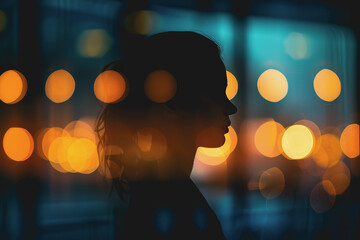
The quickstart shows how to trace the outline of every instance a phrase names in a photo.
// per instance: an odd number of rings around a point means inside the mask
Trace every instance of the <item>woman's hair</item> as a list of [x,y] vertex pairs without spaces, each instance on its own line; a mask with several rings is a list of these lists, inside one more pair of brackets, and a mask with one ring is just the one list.
[[[140,125],[151,127],[152,123],[147,116],[163,111],[187,111],[192,112],[197,110],[200,97],[207,92],[211,82],[205,73],[210,71],[215,61],[220,60],[220,51],[218,46],[215,42],[204,36],[194,32],[165,32],[156,34],[144,39],[142,43],[130,50],[121,60],[108,64],[102,71],[113,70],[121,74],[126,81],[126,90],[124,96],[116,103],[110,103],[105,105],[97,121],[96,130],[99,136],[99,152],[104,153],[100,156],[101,164],[105,166],[113,177],[113,186],[123,199],[131,190],[132,184],[141,178],[148,169],[156,169],[156,161],[143,161],[138,153],[138,148],[134,140],[134,133]],[[148,76],[152,73],[160,70],[169,73],[176,81],[176,91],[173,97],[167,101],[160,103],[150,99],[144,90],[144,85]],[[108,146],[118,146],[120,153],[109,153]],[[129,156],[125,156],[128,152],[132,152]]]

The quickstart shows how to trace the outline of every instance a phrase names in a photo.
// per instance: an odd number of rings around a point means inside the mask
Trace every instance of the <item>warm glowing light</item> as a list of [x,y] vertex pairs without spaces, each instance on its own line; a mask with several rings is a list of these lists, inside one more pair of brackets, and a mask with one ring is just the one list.
[[141,151],[142,159],[151,161],[152,160],[159,160],[166,154],[167,150],[167,141],[165,137],[159,130],[152,128],[144,128],[137,131],[137,143]]
[[142,10],[137,12],[136,12],[128,16],[125,22],[126,29],[131,32],[144,35],[149,33],[152,31],[156,24],[156,13],[152,11],[146,10]]
[[56,163],[52,161],[49,161],[50,164],[53,168],[54,169],[57,171],[63,173],[72,172],[74,171],[69,171],[63,168],[60,163]]
[[313,122],[309,120],[307,120],[303,119],[305,120],[300,120],[295,123],[297,125],[301,125],[305,126],[311,130],[314,135],[315,139],[316,139],[321,136],[321,132],[318,126]]
[[229,132],[225,134],[225,142],[221,147],[215,148],[211,148],[199,147],[197,150],[195,158],[200,161],[208,165],[212,165],[215,166],[225,162],[228,157],[234,150],[237,144],[237,135],[234,129],[230,126],[229,127]]
[[301,125],[293,125],[286,129],[282,137],[281,143],[284,153],[288,158],[293,159],[302,159],[308,156],[312,152],[314,145],[314,136],[311,130],[305,126]]
[[272,199],[280,195],[282,192],[285,186],[285,178],[282,172],[279,168],[275,167],[268,169],[261,174],[259,182],[259,188],[261,193],[264,197],[268,199]]
[[352,158],[359,156],[359,137],[359,124],[349,124],[343,131],[341,135],[340,141],[340,145],[342,150],[347,157]]
[[6,132],[3,139],[3,147],[5,152],[7,156],[13,160],[18,161],[23,161],[29,158],[33,152],[34,148],[34,142],[32,136],[26,129],[17,127],[12,127],[14,128],[9,128]]
[[283,74],[279,71],[274,69],[268,69],[260,75],[260,76],[257,83],[258,90],[261,96],[265,99],[271,102],[277,102],[283,99],[286,95],[288,91],[288,84],[287,80]]
[[319,71],[314,80],[314,87],[315,91],[319,98],[320,98],[325,101],[329,102],[333,101],[340,95],[341,89],[341,83],[339,78],[336,73],[328,69],[324,69],[320,71]]
[[75,171],[88,174],[96,170],[99,165],[99,162],[97,153],[97,149],[95,143],[90,140],[86,138],[79,138],[75,140],[74,140],[71,144],[67,150],[67,158],[70,165]]
[[340,141],[338,137],[336,135],[332,134],[325,134],[318,138],[316,142],[317,147],[317,151],[312,154],[313,158],[319,166],[325,168],[334,166],[342,157],[342,151],[340,145]]
[[119,73],[113,70],[109,70],[102,72],[96,79],[94,85],[94,92],[96,97],[101,101],[105,103],[115,103],[121,100],[125,95],[126,86],[126,82],[123,76]]
[[23,74],[16,70],[9,70],[5,72],[0,76],[0,99],[5,103],[9,104],[13,104],[18,102],[25,96],[27,89],[27,83],[26,79]]
[[50,160],[49,157],[49,150],[50,146],[55,140],[56,139],[60,137],[70,137],[69,133],[58,127],[51,127],[53,128],[48,128],[45,132],[42,137],[41,144],[42,148],[42,155],[45,156],[46,159]]
[[297,32],[293,32],[288,35],[284,42],[286,53],[288,53],[290,57],[296,60],[301,59],[303,59],[309,56],[308,46],[308,42],[306,38],[303,34]]
[[[326,180],[317,184],[313,189],[310,195],[310,202],[311,206],[315,212],[320,213],[326,212],[327,211],[332,208],[333,205],[335,201],[336,196],[335,195],[335,189],[333,185],[330,181]],[[330,192],[331,194],[328,193]]]
[[48,151],[48,159],[53,162],[58,163],[62,163],[67,162],[69,161],[68,156],[68,150],[71,145],[75,140],[74,138],[70,137],[59,137],[55,139],[51,144]]
[[173,98],[176,92],[177,86],[177,84],[175,78],[169,72],[162,70],[158,70],[149,74],[145,81],[145,83],[144,88],[146,96],[151,100],[157,103],[163,103],[168,101],[172,98]]
[[0,32],[4,31],[5,28],[7,23],[7,18],[5,13],[1,10],[0,11]]
[[110,49],[111,43],[111,38],[107,32],[105,30],[101,29],[93,29],[91,30],[87,30],[85,31],[79,36],[78,41],[78,51],[81,56],[86,57],[101,57],[105,55],[108,51]]
[[333,194],[339,195],[343,193],[348,187],[349,186],[351,177],[349,168],[341,161],[340,160],[337,164],[332,167],[327,169],[322,178],[323,180],[327,180],[331,182],[333,184],[335,191],[327,192],[331,195],[335,195]]
[[304,159],[301,161],[297,161],[297,163],[301,169],[303,169],[309,173],[310,174],[314,176],[322,176],[326,170],[327,169],[323,169],[325,168],[319,166],[313,158],[309,156],[309,157]]
[[78,138],[87,138],[91,140],[91,141],[95,143],[96,141],[96,135],[93,128],[87,123],[81,120],[76,120],[78,121],[72,121],[65,126],[64,130],[68,133],[73,137]]
[[255,135],[254,139],[255,145],[258,151],[262,154],[267,157],[275,157],[281,154],[282,150],[280,144],[280,140],[281,135],[284,130],[284,128],[281,124],[272,120],[267,122],[266,122],[259,127],[256,132]]
[[227,82],[226,94],[229,100],[233,99],[237,93],[238,89],[238,84],[237,80],[233,74],[231,72],[227,71],[226,70]]
[[74,79],[70,73],[65,70],[60,70],[54,71],[48,78],[46,82],[45,87],[46,96],[52,101],[56,103],[60,103],[66,101],[72,96],[75,89],[75,83]]
[[317,143],[316,145],[316,140],[321,136],[321,132],[318,126],[313,122],[312,121],[303,119],[304,120],[300,120],[295,123],[297,125],[301,125],[305,126],[311,130],[311,131],[314,135],[314,147],[313,152],[316,152],[319,148],[320,147]]

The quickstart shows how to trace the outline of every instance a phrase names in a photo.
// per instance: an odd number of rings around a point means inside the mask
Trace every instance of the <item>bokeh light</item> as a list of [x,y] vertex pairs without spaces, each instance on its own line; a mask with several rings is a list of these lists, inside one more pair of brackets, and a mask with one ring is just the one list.
[[341,89],[341,83],[339,78],[336,73],[328,69],[324,69],[320,71],[319,71],[315,77],[313,85],[314,85],[314,89],[319,98],[320,98],[325,101],[329,102],[333,101],[340,95]]
[[236,95],[238,90],[238,82],[234,75],[231,72],[227,71],[226,70],[227,82],[226,94],[229,100],[233,99]]
[[335,135],[330,133],[326,134],[324,134],[316,140],[317,150],[313,152],[312,156],[318,165],[324,168],[330,167],[335,165],[343,156],[343,154],[340,146],[340,142],[339,138]]
[[282,151],[281,146],[281,135],[284,130],[284,127],[279,123],[272,120],[266,122],[259,127],[256,132],[255,135],[254,139],[255,145],[258,151],[265,156],[273,158],[281,154]]
[[99,166],[99,158],[97,145],[98,141],[93,127],[94,123],[94,118],[90,117],[86,117],[69,122],[64,129],[59,127],[53,127],[46,129],[40,134],[42,147],[41,148],[41,156],[50,161],[51,166],[56,170],[63,173],[67,172],[76,173],[89,174],[95,171]]
[[[310,204],[314,211],[318,213],[322,213],[327,211],[333,207],[336,197],[336,193],[335,189],[333,185],[330,181],[326,180],[317,184],[313,189],[310,195]],[[331,194],[328,193],[330,192]]]
[[77,121],[72,121],[65,126],[64,130],[68,133],[73,137],[78,138],[87,138],[91,140],[91,141],[95,143],[97,138],[93,128],[87,123],[81,120],[75,120]]
[[67,150],[67,158],[71,167],[76,171],[79,172],[88,174],[96,170],[99,165],[99,163],[96,144],[92,141],[90,139],[84,138],[79,138],[75,140],[71,143],[71,144]]
[[9,70],[5,72],[0,76],[0,99],[5,103],[10,104],[14,104],[18,102],[25,96],[27,89],[27,81],[23,74],[20,72],[16,70]]
[[260,75],[260,76],[257,83],[257,87],[260,94],[263,98],[271,102],[277,102],[281,100],[287,95],[288,89],[288,83],[286,78],[280,71],[273,69],[268,69]]
[[314,145],[314,136],[311,130],[307,127],[303,125],[293,125],[286,129],[282,137],[281,143],[285,156],[291,159],[302,159],[308,156],[312,152]]
[[278,196],[282,193],[285,186],[285,178],[283,173],[279,168],[275,167],[268,169],[261,174],[259,181],[259,188],[261,193],[264,197],[268,199],[272,199]]
[[225,162],[230,154],[233,152],[237,144],[238,138],[237,140],[237,135],[234,129],[230,126],[229,127],[229,132],[225,134],[225,142],[221,147],[215,148],[211,148],[199,147],[197,150],[195,158],[200,161],[208,165],[216,166],[221,164]]
[[7,23],[7,18],[5,13],[3,12],[5,11],[0,10],[0,32],[4,31],[6,27]]
[[94,83],[94,92],[96,97],[101,101],[105,103],[115,103],[119,101],[124,97],[125,97],[126,87],[126,82],[123,76],[119,73],[113,70],[108,70],[99,74]]
[[129,15],[125,21],[125,26],[127,30],[128,31],[133,33],[140,34],[144,35],[149,33],[155,28],[157,20],[157,16],[155,12],[147,10],[142,10],[136,12]]
[[340,145],[343,152],[347,157],[352,158],[359,156],[359,129],[359,124],[349,124],[343,131],[340,138]]
[[51,143],[48,152],[48,160],[49,160],[56,163],[60,163],[67,162],[69,161],[67,153],[69,148],[71,145],[75,140],[74,138],[70,137],[58,137]]
[[319,128],[314,122],[309,120],[303,119],[304,120],[300,120],[295,123],[295,125],[301,125],[305,126],[311,130],[314,135],[315,140],[316,139],[320,137],[321,136],[321,132]]
[[81,34],[78,39],[78,51],[81,56],[86,57],[97,57],[99,58],[103,56],[107,53],[110,48],[112,43],[111,38],[107,32],[105,30],[101,29],[90,29],[92,30],[87,30],[81,33]]
[[46,159],[50,160],[49,155],[49,150],[50,146],[55,140],[56,139],[60,137],[70,137],[70,134],[65,131],[61,128],[57,127],[53,127],[45,130],[44,134],[42,136],[41,142],[42,156],[45,156]]
[[167,151],[167,140],[163,133],[158,130],[154,128],[144,128],[137,131],[137,143],[141,151],[141,157],[142,159],[151,161],[154,160],[159,160],[164,157]]
[[33,152],[34,148],[34,143],[32,135],[25,129],[23,128],[16,127],[12,127],[7,130],[4,136],[3,141],[3,147],[5,152],[7,156],[13,160],[18,161],[23,161],[29,158]]
[[296,32],[291,32],[285,40],[284,43],[285,50],[288,55],[295,60],[304,59],[308,57],[309,55],[309,50],[308,43],[307,39],[304,34]]
[[54,71],[48,78],[45,85],[45,92],[47,97],[52,101],[56,103],[61,103],[66,101],[72,96],[75,89],[75,83],[74,79],[70,73],[65,70],[61,69],[60,70]]
[[144,88],[146,96],[151,100],[157,103],[163,103],[168,101],[172,98],[173,98],[175,94],[177,89],[177,85],[176,80],[173,76],[173,75],[166,71],[162,70],[158,70],[149,74],[146,79],[145,82]]
[[322,177],[323,180],[327,180],[331,182],[333,184],[335,191],[328,192],[330,195],[333,194],[339,195],[343,193],[348,187],[350,183],[351,176],[349,168],[348,168],[344,162],[340,161],[337,164],[332,167],[328,168]]

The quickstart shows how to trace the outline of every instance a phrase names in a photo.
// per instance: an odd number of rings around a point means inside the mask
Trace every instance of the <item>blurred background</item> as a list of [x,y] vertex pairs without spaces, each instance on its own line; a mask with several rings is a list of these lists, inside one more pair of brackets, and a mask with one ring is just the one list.
[[0,239],[121,239],[123,215],[127,205],[110,189],[109,176],[99,163],[94,123],[108,92],[121,90],[121,83],[112,85],[109,91],[98,88],[103,79],[99,74],[105,65],[120,58],[132,44],[151,34],[173,30],[196,31],[212,39],[219,44],[227,71],[228,81],[227,96],[239,109],[231,118],[232,123],[224,145],[217,149],[199,148],[196,155],[192,177],[218,216],[227,239],[360,239],[360,215],[359,98],[359,16],[355,3],[350,1],[274,0],[137,0],[1,0],[0,5],[0,190]]

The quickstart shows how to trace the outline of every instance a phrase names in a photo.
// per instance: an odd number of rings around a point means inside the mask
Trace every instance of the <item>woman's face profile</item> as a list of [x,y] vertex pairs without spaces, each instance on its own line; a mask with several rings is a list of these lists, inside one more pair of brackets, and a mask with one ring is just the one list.
[[209,62],[209,63],[204,70],[203,74],[204,85],[199,88],[199,107],[198,107],[195,119],[195,129],[197,129],[196,144],[197,147],[203,147],[214,148],[222,146],[225,141],[225,136],[231,123],[230,120],[229,115],[236,113],[237,109],[229,100],[226,94],[227,80],[225,67],[220,57]]

